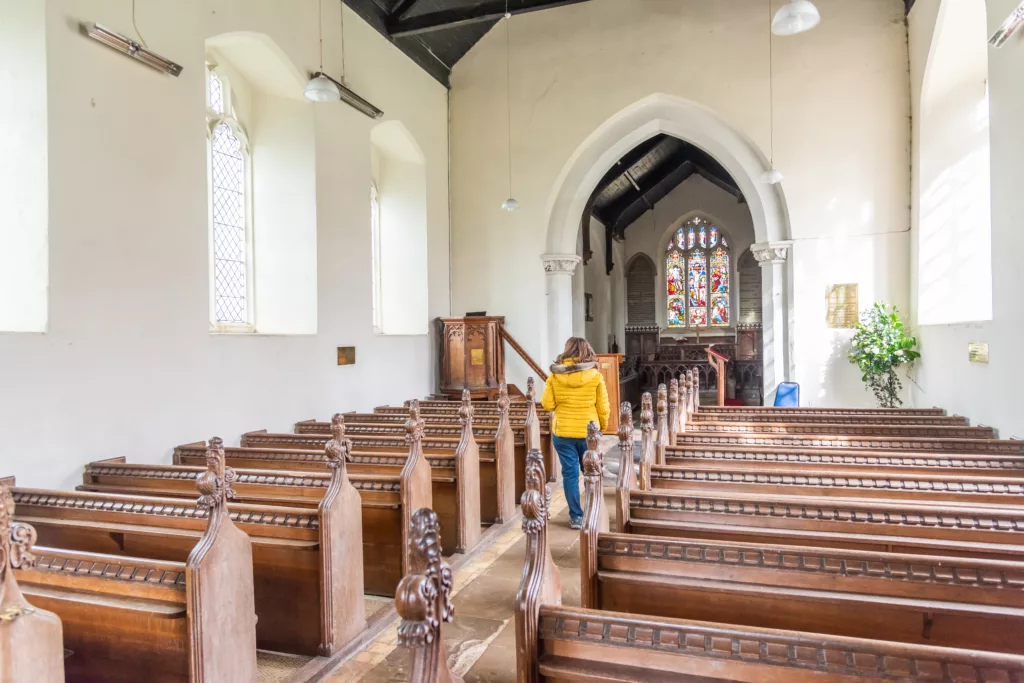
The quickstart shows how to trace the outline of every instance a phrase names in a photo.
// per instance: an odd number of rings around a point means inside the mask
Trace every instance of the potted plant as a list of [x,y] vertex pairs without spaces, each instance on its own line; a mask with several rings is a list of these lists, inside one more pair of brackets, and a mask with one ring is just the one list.
[[895,306],[891,307],[882,302],[876,302],[872,308],[863,312],[852,341],[852,349],[848,356],[850,362],[856,364],[862,372],[862,380],[874,393],[880,407],[895,408],[903,405],[901,398],[902,383],[896,371],[900,366],[910,366],[921,354],[915,350],[917,338],[907,336],[904,325]]

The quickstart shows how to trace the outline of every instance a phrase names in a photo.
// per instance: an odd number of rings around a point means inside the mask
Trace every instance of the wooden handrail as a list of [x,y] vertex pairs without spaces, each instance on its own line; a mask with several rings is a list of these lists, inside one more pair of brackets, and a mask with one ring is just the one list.
[[503,340],[508,343],[511,348],[519,355],[542,381],[546,381],[548,376],[539,365],[511,335],[503,325],[500,328],[500,333]]
[[708,362],[716,369],[717,385],[717,405],[721,407],[725,405],[726,380],[726,365],[728,358],[708,347],[707,352]]

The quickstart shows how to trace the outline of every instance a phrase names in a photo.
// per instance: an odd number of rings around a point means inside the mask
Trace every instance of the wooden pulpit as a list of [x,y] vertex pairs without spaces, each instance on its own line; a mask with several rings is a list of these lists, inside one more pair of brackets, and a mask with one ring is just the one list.
[[440,393],[455,398],[461,397],[462,391],[467,388],[474,399],[496,400],[500,384],[505,381],[505,363],[502,331],[505,317],[493,316],[457,318],[439,318],[441,352],[439,386]]
[[597,354],[598,368],[604,379],[609,399],[610,411],[606,434],[616,434],[619,424],[620,391],[619,376],[619,369],[623,358],[623,354]]
[[726,370],[729,359],[723,355],[713,350],[709,347],[707,350],[708,362],[716,370],[717,384],[717,406],[725,406],[727,370]]

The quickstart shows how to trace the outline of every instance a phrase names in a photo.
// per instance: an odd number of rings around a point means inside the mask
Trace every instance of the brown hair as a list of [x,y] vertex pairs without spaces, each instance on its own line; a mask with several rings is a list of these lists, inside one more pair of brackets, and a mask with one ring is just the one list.
[[597,362],[596,355],[592,347],[587,340],[581,337],[572,337],[567,340],[563,353],[556,358],[556,363],[562,363],[570,359],[574,359],[577,364]]

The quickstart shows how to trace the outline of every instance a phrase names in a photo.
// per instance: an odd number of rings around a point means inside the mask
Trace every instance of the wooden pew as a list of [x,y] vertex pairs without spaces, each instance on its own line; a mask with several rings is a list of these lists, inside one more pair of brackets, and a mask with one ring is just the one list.
[[692,424],[687,432],[696,434],[739,433],[746,435],[801,435],[888,437],[897,438],[917,438],[994,439],[994,431],[989,427],[974,427],[963,425],[918,425],[886,424],[816,423],[802,423],[795,419],[768,423],[758,422],[718,421],[703,420]]
[[694,424],[709,422],[769,423],[780,422],[797,422],[805,424],[849,424],[854,425],[877,424],[908,425],[942,425],[965,426],[969,423],[966,418],[961,416],[933,415],[846,415],[807,413],[787,413],[782,409],[776,409],[780,411],[778,415],[767,411],[744,413],[727,411],[723,412],[704,412],[692,420]]
[[64,645],[73,652],[67,662],[67,681],[104,681],[250,683],[256,680],[256,611],[254,603],[253,556],[249,537],[234,524],[224,504],[232,494],[232,475],[214,451],[208,468],[195,484],[201,494],[196,504],[203,528],[184,561],[167,561],[39,547],[36,567],[18,569],[18,579],[32,602],[56,613],[64,623]]
[[850,436],[834,435],[771,435],[691,432],[676,435],[676,445],[741,445],[751,447],[762,447],[775,446],[789,448],[894,450],[947,453],[971,453],[995,455],[1024,455],[1024,441],[1012,440],[923,437]]
[[[471,430],[472,410],[469,406],[466,416],[467,425],[457,450],[453,456],[425,456],[419,444],[422,440],[422,432],[417,438],[417,455],[413,458],[412,451],[389,453],[365,452],[349,452],[348,469],[354,477],[365,478],[364,489],[375,491],[379,488],[396,488],[386,480],[399,481],[397,491],[417,491],[411,494],[418,503],[431,502],[437,510],[443,525],[451,533],[445,544],[445,553],[466,552],[476,544],[481,532],[481,511],[478,454]],[[321,451],[265,448],[225,448],[227,460],[233,466],[269,476],[278,471],[313,472],[322,471],[328,462]],[[373,560],[367,566],[377,566],[402,553],[395,553],[394,546],[381,544],[381,530],[375,523],[375,530],[366,536],[365,549],[372,554]],[[201,456],[204,443],[177,446],[174,453],[174,464],[179,465],[194,465]],[[395,510],[402,514],[400,521],[393,514],[378,518],[377,522],[393,530],[400,524],[408,527],[408,517],[415,508],[406,506],[407,499],[403,497]],[[404,572],[387,576],[385,593],[390,596]],[[332,419],[343,434],[347,434],[343,415],[338,414]],[[425,481],[430,498],[425,500],[419,490]],[[381,585],[373,579],[373,590],[367,590],[377,595]],[[382,538],[398,538],[392,533],[385,533]],[[413,422],[411,417],[407,422],[406,431]]]
[[580,547],[583,607],[662,617],[706,620],[712,619],[750,626],[807,631],[846,636],[1024,654],[1024,644],[1015,636],[1024,625],[1024,563],[763,545],[610,534],[601,479],[603,467],[595,438],[584,457],[584,513]]
[[[1024,509],[1020,506],[974,505],[967,503],[934,503],[887,499],[867,500],[856,498],[747,493],[739,491],[709,491],[703,488],[694,491],[642,490],[632,474],[633,443],[631,437],[620,441],[620,473],[615,494],[616,529],[626,533],[748,543],[767,543],[894,552],[1014,560],[1024,559]],[[623,412],[624,423],[630,417]]]
[[741,415],[746,413],[757,414],[766,414],[774,416],[797,415],[865,416],[886,419],[903,416],[924,417],[943,417],[947,415],[945,410],[940,408],[912,409],[902,408],[898,409],[880,408],[827,408],[793,407],[778,408],[770,406],[749,406],[735,407],[701,406],[698,414],[707,415],[727,414],[734,415]]
[[462,679],[453,675],[447,663],[447,653],[442,632],[443,623],[453,621],[454,611],[450,598],[453,585],[452,572],[442,558],[440,547],[440,526],[436,515],[427,507],[414,512],[409,541],[413,565],[410,572],[402,581],[396,594],[395,607],[402,620],[398,629],[398,644],[412,650],[412,666],[408,680],[420,683],[461,683]]
[[693,446],[667,446],[666,464],[679,466],[711,461],[759,467],[766,465],[776,467],[783,464],[803,467],[891,467],[923,473],[935,468],[953,470],[967,474],[991,474],[1024,469],[1024,456],[943,453],[861,449],[853,450],[731,445],[697,445]]
[[0,479],[0,681],[7,683],[64,683],[65,678],[62,622],[54,612],[46,611],[36,599],[30,603],[25,594],[32,592],[22,589],[16,577],[16,570],[28,570],[38,559],[32,554],[37,532],[30,526],[13,521],[15,503],[8,487],[13,481]]
[[[414,468],[392,475],[370,475],[354,474],[346,467],[347,478],[359,494],[361,506],[361,528],[364,592],[391,597],[405,571],[403,565],[403,528],[407,528],[413,511],[402,504],[409,499],[415,504],[420,494],[415,491],[416,475]],[[202,468],[194,466],[127,464],[122,457],[87,464],[79,490],[140,495],[187,497]],[[322,472],[297,472],[251,469],[235,469],[235,501],[247,504],[318,508],[334,476],[329,467],[332,458],[326,453]],[[334,442],[345,443],[344,422],[336,415],[332,424],[335,434]]]
[[[495,438],[478,441],[473,437],[479,452],[479,474],[481,513],[480,518],[484,523],[499,524],[509,520],[515,513],[514,439],[506,415]],[[327,437],[321,434],[304,434],[270,433],[263,430],[244,434],[241,442],[243,448],[277,449],[314,451],[321,448]],[[348,436],[357,454],[401,454],[404,447],[402,437],[392,433],[369,436]],[[458,455],[460,443],[469,439],[464,434],[461,440],[440,437],[424,438],[422,448],[427,455]],[[465,431],[472,435],[471,424]],[[411,410],[419,411],[415,403]]]
[[651,488],[684,491],[727,491],[760,495],[839,496],[860,498],[917,501],[1005,506],[1024,505],[1024,470],[1016,476],[965,476],[957,472],[933,473],[912,475],[901,472],[898,468],[863,468],[858,472],[827,470],[776,470],[766,463],[757,470],[699,463],[686,466],[653,466],[650,474]]
[[581,683],[637,682],[654,683],[682,680],[704,683],[727,680],[736,683],[817,683],[961,681],[1017,681],[1024,675],[1024,656],[826,635],[797,631],[784,631],[728,624],[633,615],[561,606],[561,590],[554,573],[547,538],[547,505],[550,495],[544,486],[526,491],[522,505],[527,542],[525,566],[515,603],[517,683],[549,681]]
[[[336,652],[364,629],[363,572],[359,494],[346,479],[344,468],[344,443],[331,447],[335,476],[318,509],[228,504],[227,511],[234,524],[248,535],[251,540],[258,647],[274,651],[326,656]],[[28,489],[13,489],[19,520],[35,525],[43,545],[77,551],[185,562],[205,532],[208,514],[205,506],[182,499]],[[220,438],[211,439],[207,462],[224,459]],[[228,470],[224,480],[233,484],[235,474]]]
[[[514,435],[515,501],[520,497],[524,489],[525,455],[527,448],[540,448],[546,457],[551,448],[550,439],[543,439],[535,410],[530,415],[529,411],[525,422],[518,425],[512,424]],[[345,422],[351,434],[369,434],[392,433],[395,425],[401,424],[405,418],[397,413],[351,413],[344,413]],[[448,413],[436,415],[425,414],[421,411],[421,418],[425,420],[425,436],[449,436],[461,434],[462,428],[459,424],[460,417]],[[497,415],[482,421],[474,416],[473,429],[474,437],[489,437],[494,435],[499,422]],[[294,428],[295,434],[323,434],[329,430],[330,423],[313,420],[297,422]],[[469,402],[469,391],[464,390],[464,401]],[[532,377],[528,387],[528,394],[533,391]]]

